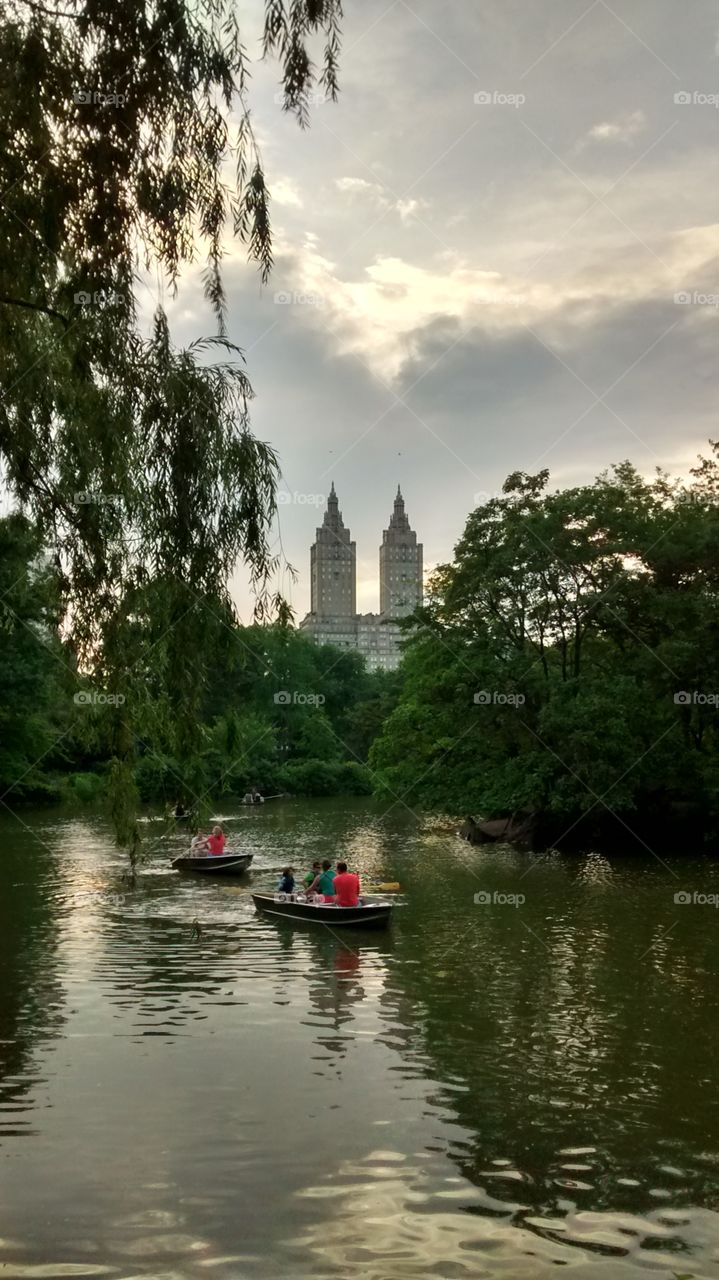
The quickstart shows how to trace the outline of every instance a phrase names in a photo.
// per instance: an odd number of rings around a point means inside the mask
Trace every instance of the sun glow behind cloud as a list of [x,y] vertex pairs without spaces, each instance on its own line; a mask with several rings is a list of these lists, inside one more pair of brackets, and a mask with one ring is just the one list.
[[[228,242],[229,333],[244,349],[257,397],[252,406],[253,427],[280,450],[286,487],[294,493],[325,494],[333,477],[363,557],[360,573],[374,576],[375,547],[399,479],[428,561],[446,560],[478,493],[498,492],[508,471],[548,465],[556,483],[578,483],[626,456],[648,474],[658,463],[685,474],[713,426],[719,382],[715,353],[719,306],[719,237],[714,196],[719,179],[715,109],[691,96],[715,85],[716,8],[712,0],[695,0],[690,24],[669,0],[636,0],[630,15],[602,3],[561,0],[529,6],[510,0],[444,8],[441,29],[432,0],[393,4],[368,0],[346,9],[340,101],[313,105],[305,132],[277,108],[276,68],[265,62],[253,66],[253,117],[273,198],[276,266],[269,288],[260,288],[243,246]],[[295,597],[301,613],[307,601],[307,549],[314,536],[317,512],[295,500],[282,511],[282,546],[302,575]],[[185,282],[175,315],[181,337],[191,338],[211,327],[197,286]]]

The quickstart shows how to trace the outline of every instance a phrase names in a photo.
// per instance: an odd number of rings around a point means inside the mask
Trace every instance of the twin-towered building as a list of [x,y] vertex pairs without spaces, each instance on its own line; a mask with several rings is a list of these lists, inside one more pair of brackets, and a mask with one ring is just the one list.
[[333,483],[322,523],[316,532],[316,540],[310,551],[311,573],[311,609],[299,627],[316,642],[359,650],[365,658],[369,670],[394,669],[399,665],[401,654],[399,648],[400,630],[392,621],[412,613],[423,599],[423,549],[409,523],[399,486],[389,526],[384,531],[379,553],[380,593],[380,613],[356,614],[356,545],[343,521]]

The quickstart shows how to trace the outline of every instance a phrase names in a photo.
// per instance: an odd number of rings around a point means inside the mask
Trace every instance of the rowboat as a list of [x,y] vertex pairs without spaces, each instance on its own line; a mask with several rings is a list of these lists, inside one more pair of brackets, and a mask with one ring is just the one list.
[[243,797],[239,804],[250,807],[259,806],[275,799],[283,799],[288,798],[288,793],[277,793],[267,796],[262,796],[258,794],[257,798],[252,799],[247,796]]
[[221,855],[212,855],[192,856],[188,854],[179,856],[172,861],[172,868],[182,872],[192,872],[204,874],[239,875],[247,871],[253,860],[253,854],[242,854],[238,852],[229,851]]
[[387,928],[392,917],[393,904],[374,902],[365,902],[355,907],[339,907],[335,904],[322,903],[318,904],[290,895],[253,893],[252,898],[257,910],[287,920],[324,924],[333,929],[339,927],[353,927],[379,929]]

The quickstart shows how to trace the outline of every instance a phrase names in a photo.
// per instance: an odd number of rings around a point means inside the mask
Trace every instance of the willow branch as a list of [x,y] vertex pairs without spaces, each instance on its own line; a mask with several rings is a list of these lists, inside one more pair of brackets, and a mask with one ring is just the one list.
[[4,295],[0,295],[0,304],[15,306],[32,310],[46,314],[61,321],[66,329],[69,327],[70,322],[67,317],[58,311],[46,305],[25,300],[13,298]]

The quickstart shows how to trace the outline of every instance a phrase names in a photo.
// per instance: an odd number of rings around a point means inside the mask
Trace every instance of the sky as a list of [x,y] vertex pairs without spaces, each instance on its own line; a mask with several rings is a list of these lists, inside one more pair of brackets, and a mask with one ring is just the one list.
[[[307,131],[280,109],[278,64],[260,60],[261,0],[239,0],[245,43],[253,63],[250,103],[272,201],[276,269],[265,287],[241,244],[228,242],[224,273],[229,299],[229,335],[244,350],[253,391],[252,430],[278,450],[283,471],[274,546],[300,574],[294,586],[285,570],[278,580],[300,619],[309,606],[309,552],[332,480],[357,546],[358,610],[378,608],[378,547],[400,482],[410,518],[423,544],[426,569],[450,559],[470,509],[498,492],[510,471],[550,468],[552,488],[586,482],[608,466],[628,457],[648,477],[659,466],[684,476],[717,428],[719,301],[719,4],[701,0],[679,7],[674,0],[393,0],[345,0],[340,102],[311,99]],[[198,275],[189,271],[168,307],[175,339],[183,343],[215,330]],[[242,616],[252,611],[245,572],[238,567],[233,587]]]

